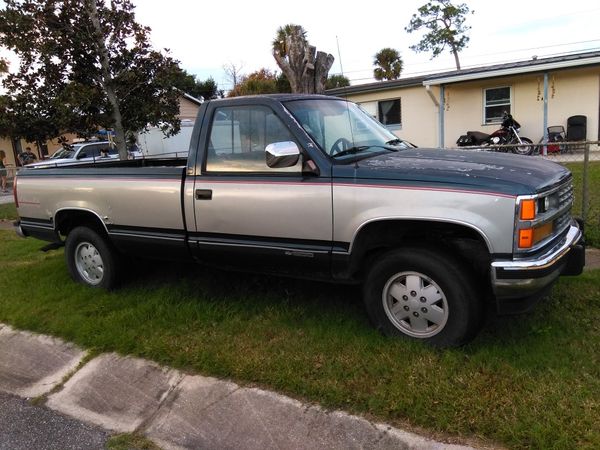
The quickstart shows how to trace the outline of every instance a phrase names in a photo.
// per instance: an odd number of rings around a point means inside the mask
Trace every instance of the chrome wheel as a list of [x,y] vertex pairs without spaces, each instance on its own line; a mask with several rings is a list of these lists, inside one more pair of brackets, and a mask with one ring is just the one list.
[[384,311],[388,318],[399,331],[413,337],[420,338],[429,338],[442,331],[448,320],[449,312],[448,302],[442,290],[432,279],[423,274],[416,272],[400,272],[389,278],[383,289],[382,296]]
[[90,285],[96,285],[102,282],[104,275],[104,263],[98,249],[92,244],[88,242],[82,242],[77,245],[74,254],[74,260],[77,271],[83,280]]

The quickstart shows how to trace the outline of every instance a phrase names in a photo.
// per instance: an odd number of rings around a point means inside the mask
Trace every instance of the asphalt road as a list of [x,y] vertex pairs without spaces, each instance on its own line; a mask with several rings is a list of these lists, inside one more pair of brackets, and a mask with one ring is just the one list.
[[68,450],[83,449],[87,450],[98,449],[104,449],[107,441],[111,436],[108,432],[100,428],[88,425],[60,414],[42,406],[33,406],[23,399],[0,392],[0,450],[38,450],[61,449]]

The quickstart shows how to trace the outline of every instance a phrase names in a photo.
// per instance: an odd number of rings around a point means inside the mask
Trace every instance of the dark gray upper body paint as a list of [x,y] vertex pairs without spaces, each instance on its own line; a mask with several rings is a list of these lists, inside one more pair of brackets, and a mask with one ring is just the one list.
[[426,184],[439,187],[488,191],[511,195],[524,195],[538,193],[562,182],[571,175],[566,168],[556,163],[529,156],[468,150],[448,150],[415,148],[382,154],[346,163],[333,165],[333,179],[355,179],[362,182],[369,180],[375,183],[388,184]]

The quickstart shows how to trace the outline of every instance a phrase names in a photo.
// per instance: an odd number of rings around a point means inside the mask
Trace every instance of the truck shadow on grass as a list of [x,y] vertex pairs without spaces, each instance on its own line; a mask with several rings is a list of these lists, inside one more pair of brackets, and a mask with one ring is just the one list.
[[[175,294],[165,297],[165,301],[175,304],[183,299],[195,298],[199,301],[219,302],[222,306],[227,305],[231,308],[243,308],[254,315],[275,309],[295,308],[304,318],[312,316],[311,322],[323,322],[324,326],[327,320],[341,321],[354,324],[357,334],[368,333],[387,340],[369,322],[363,302],[361,285],[342,285],[325,282],[219,269],[202,265],[177,263],[164,264],[146,260],[136,260],[122,284],[121,289],[161,289],[166,287]],[[494,303],[488,302],[482,332],[472,343],[462,347],[462,351],[469,353],[486,346],[500,347],[513,346],[517,343],[551,334],[557,325],[546,321],[561,312],[555,311],[561,304],[551,295],[543,299],[529,312],[511,315],[498,315]]]

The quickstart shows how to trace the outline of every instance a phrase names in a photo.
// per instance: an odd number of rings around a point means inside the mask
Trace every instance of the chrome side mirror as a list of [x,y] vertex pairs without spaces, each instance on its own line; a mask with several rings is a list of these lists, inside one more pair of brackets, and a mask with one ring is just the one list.
[[266,146],[265,151],[266,163],[269,168],[280,168],[291,167],[297,164],[300,155],[300,151],[296,143],[291,141],[284,141],[270,144]]

